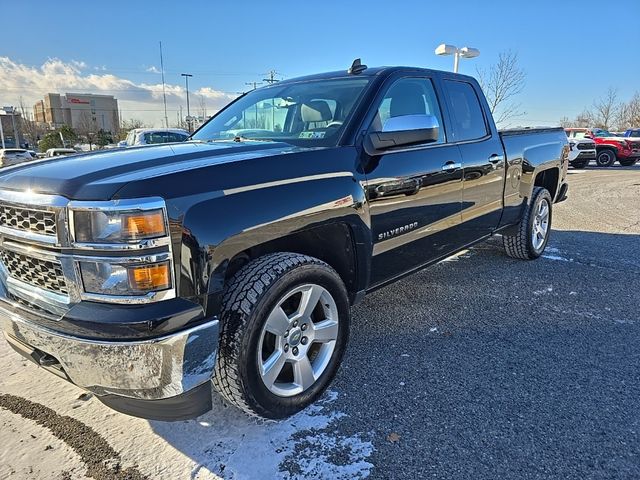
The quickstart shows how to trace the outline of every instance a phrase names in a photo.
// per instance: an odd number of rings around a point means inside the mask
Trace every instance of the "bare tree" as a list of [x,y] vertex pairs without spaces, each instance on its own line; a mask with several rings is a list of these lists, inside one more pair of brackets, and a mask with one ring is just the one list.
[[97,133],[98,129],[97,124],[92,118],[88,111],[82,111],[79,116],[75,128],[77,134],[87,137],[89,134],[93,134]]
[[623,130],[640,127],[640,92],[636,92],[629,102],[621,104],[617,114],[616,124],[618,129]]
[[499,124],[506,124],[510,119],[526,114],[521,109],[521,104],[517,103],[513,101],[516,96],[522,92],[526,83],[526,72],[520,68],[517,53],[510,51],[500,52],[498,62],[490,66],[488,70],[477,68],[477,73],[479,82],[484,92],[495,120]]
[[19,105],[21,113],[21,124],[24,137],[31,148],[37,148],[38,141],[47,133],[47,129],[40,125],[33,119],[27,113],[23,97],[19,96]]
[[614,121],[619,115],[620,105],[617,99],[617,90],[610,86],[606,94],[598,100],[595,101],[593,105],[594,109],[593,116],[593,120],[596,127],[607,130],[613,126]]

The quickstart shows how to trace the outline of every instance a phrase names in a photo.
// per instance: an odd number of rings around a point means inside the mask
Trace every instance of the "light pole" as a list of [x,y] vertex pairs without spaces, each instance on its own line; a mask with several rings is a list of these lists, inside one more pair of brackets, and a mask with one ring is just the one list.
[[189,133],[191,133],[191,122],[190,111],[189,98],[189,94],[188,79],[193,76],[192,74],[182,73],[181,76],[185,77],[186,91],[187,113],[187,122]]
[[1,141],[2,149],[5,149],[5,140],[3,128],[2,123],[2,117],[0,117],[0,137]]
[[475,48],[467,47],[459,48],[455,46],[447,44],[440,44],[435,50],[435,54],[441,56],[454,55],[454,73],[458,73],[459,61],[460,58],[465,58],[467,59],[474,58],[480,55],[480,51]]

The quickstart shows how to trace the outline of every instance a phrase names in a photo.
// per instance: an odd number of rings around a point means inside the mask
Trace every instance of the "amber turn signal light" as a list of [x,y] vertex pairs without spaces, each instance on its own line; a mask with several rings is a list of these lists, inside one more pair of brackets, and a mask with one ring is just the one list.
[[170,288],[171,284],[171,279],[169,262],[133,267],[128,270],[129,278],[129,282],[132,289],[139,291],[156,291]]
[[164,216],[162,210],[152,212],[126,215],[125,220],[125,236],[132,239],[148,238],[162,236],[166,235]]

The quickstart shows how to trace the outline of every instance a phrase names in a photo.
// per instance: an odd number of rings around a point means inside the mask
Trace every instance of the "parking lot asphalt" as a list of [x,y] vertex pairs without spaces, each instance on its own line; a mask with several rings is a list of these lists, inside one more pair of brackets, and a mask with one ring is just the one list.
[[533,479],[640,478],[640,292],[640,167],[616,167],[605,169],[569,170],[569,199],[554,208],[552,235],[545,255],[537,261],[519,261],[505,257],[499,237],[374,293],[353,309],[350,342],[342,369],[322,401],[283,423],[252,420],[214,398],[214,410],[193,421],[173,423],[149,422],[115,413],[74,387],[21,360],[4,342],[0,343],[0,478],[84,478],[85,473],[100,479],[151,478],[234,478]]

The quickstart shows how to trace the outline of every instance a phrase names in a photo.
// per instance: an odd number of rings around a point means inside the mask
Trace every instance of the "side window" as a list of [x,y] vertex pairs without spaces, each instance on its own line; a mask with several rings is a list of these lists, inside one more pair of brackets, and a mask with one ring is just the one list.
[[383,130],[385,123],[389,118],[408,115],[428,115],[435,116],[440,127],[439,134],[438,143],[445,143],[445,137],[441,112],[432,82],[429,78],[403,78],[398,80],[390,86],[379,106],[377,114],[373,121],[372,130]]
[[452,115],[453,131],[455,141],[465,141],[478,139],[486,136],[488,132],[481,106],[475,90],[471,84],[464,82],[449,80],[444,81],[446,88],[448,105]]

